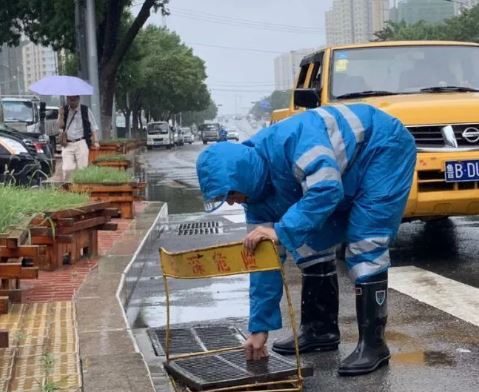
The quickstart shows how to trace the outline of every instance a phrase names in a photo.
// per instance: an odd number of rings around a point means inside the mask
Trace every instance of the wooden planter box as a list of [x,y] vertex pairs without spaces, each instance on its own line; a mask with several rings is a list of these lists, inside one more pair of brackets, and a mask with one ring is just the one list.
[[112,142],[106,141],[100,141],[100,149],[91,149],[89,156],[89,162],[92,163],[96,160],[101,156],[110,155],[122,154],[126,154],[131,151],[135,150],[144,146],[146,146],[146,142],[142,140],[136,139],[131,139],[133,140]]
[[143,188],[144,190],[144,183],[127,183],[123,184],[65,184],[68,191],[80,193],[89,193],[91,200],[98,201],[109,202],[114,207],[118,209],[122,218],[129,219],[134,219],[134,201],[141,199],[140,193]]
[[128,160],[121,160],[105,161],[101,160],[103,161],[95,161],[92,163],[96,166],[106,167],[110,167],[115,168],[121,170],[126,170],[130,165],[130,161]]
[[47,218],[44,216],[38,216],[33,219],[29,228],[32,244],[46,246],[46,257],[39,259],[38,267],[42,270],[54,270],[66,264],[74,264],[82,257],[87,256],[89,257],[98,255],[98,230],[116,230],[117,225],[110,223],[111,217],[118,212],[108,203],[93,203],[80,207],[72,209],[67,209],[47,214]]
[[[34,263],[43,258],[46,253],[45,247],[33,245],[29,244],[29,233],[27,229],[15,229],[5,233],[0,234],[0,314],[7,314],[11,303],[22,303],[22,292],[20,288],[20,279],[38,279],[38,267],[29,267],[23,265],[27,264]],[[0,347],[6,347],[1,342]]]

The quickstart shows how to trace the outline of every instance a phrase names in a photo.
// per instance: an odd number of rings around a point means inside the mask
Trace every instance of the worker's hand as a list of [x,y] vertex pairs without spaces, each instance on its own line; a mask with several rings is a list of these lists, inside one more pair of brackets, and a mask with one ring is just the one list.
[[274,242],[278,242],[278,238],[274,229],[266,227],[259,226],[247,234],[243,242],[244,247],[249,254],[253,254],[256,247],[260,241],[265,240],[271,240]]
[[97,150],[98,148],[99,150],[100,146],[99,142],[94,142],[93,147],[93,148]]
[[269,356],[266,344],[268,337],[268,332],[258,332],[256,333],[252,333],[248,338],[243,345],[245,352],[247,360],[258,360]]

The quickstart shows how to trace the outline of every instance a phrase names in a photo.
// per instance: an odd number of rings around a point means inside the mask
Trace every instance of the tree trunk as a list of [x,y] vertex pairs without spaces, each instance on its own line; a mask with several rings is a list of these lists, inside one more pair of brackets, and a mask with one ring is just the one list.
[[115,72],[110,73],[107,68],[102,70],[100,77],[101,106],[101,124],[103,139],[107,139],[111,138],[112,134],[112,116],[113,100],[115,88]]
[[130,121],[131,109],[127,108],[124,113],[125,119],[126,136],[127,138],[132,139],[132,133]]

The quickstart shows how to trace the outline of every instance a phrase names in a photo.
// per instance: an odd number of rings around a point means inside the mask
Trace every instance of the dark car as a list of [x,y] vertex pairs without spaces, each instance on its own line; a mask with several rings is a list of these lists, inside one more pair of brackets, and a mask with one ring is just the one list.
[[3,125],[0,129],[4,134],[9,134],[15,138],[21,140],[28,150],[28,151],[34,158],[38,160],[41,166],[40,169],[44,176],[46,178],[52,175],[55,171],[55,164],[54,151],[50,143],[50,138],[46,135],[34,132],[21,132],[8,126]]
[[39,185],[44,177],[41,173],[41,167],[40,163],[35,156],[31,154],[27,145],[20,139],[11,134],[0,129],[0,183],[4,184],[28,186]]

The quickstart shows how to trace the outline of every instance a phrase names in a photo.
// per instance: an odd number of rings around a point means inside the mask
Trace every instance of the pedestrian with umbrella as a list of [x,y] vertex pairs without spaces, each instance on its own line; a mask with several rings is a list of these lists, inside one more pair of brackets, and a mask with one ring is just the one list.
[[93,87],[84,81],[76,77],[55,75],[46,77],[31,85],[29,89],[34,92],[41,95],[61,95],[66,96],[67,104],[59,108],[59,113],[57,123],[59,127],[62,131],[60,135],[60,140],[62,147],[62,161],[63,181],[69,180],[70,173],[76,169],[88,166],[89,148],[99,148],[97,136],[99,128],[91,110],[86,105],[80,104],[80,95],[93,95]]

